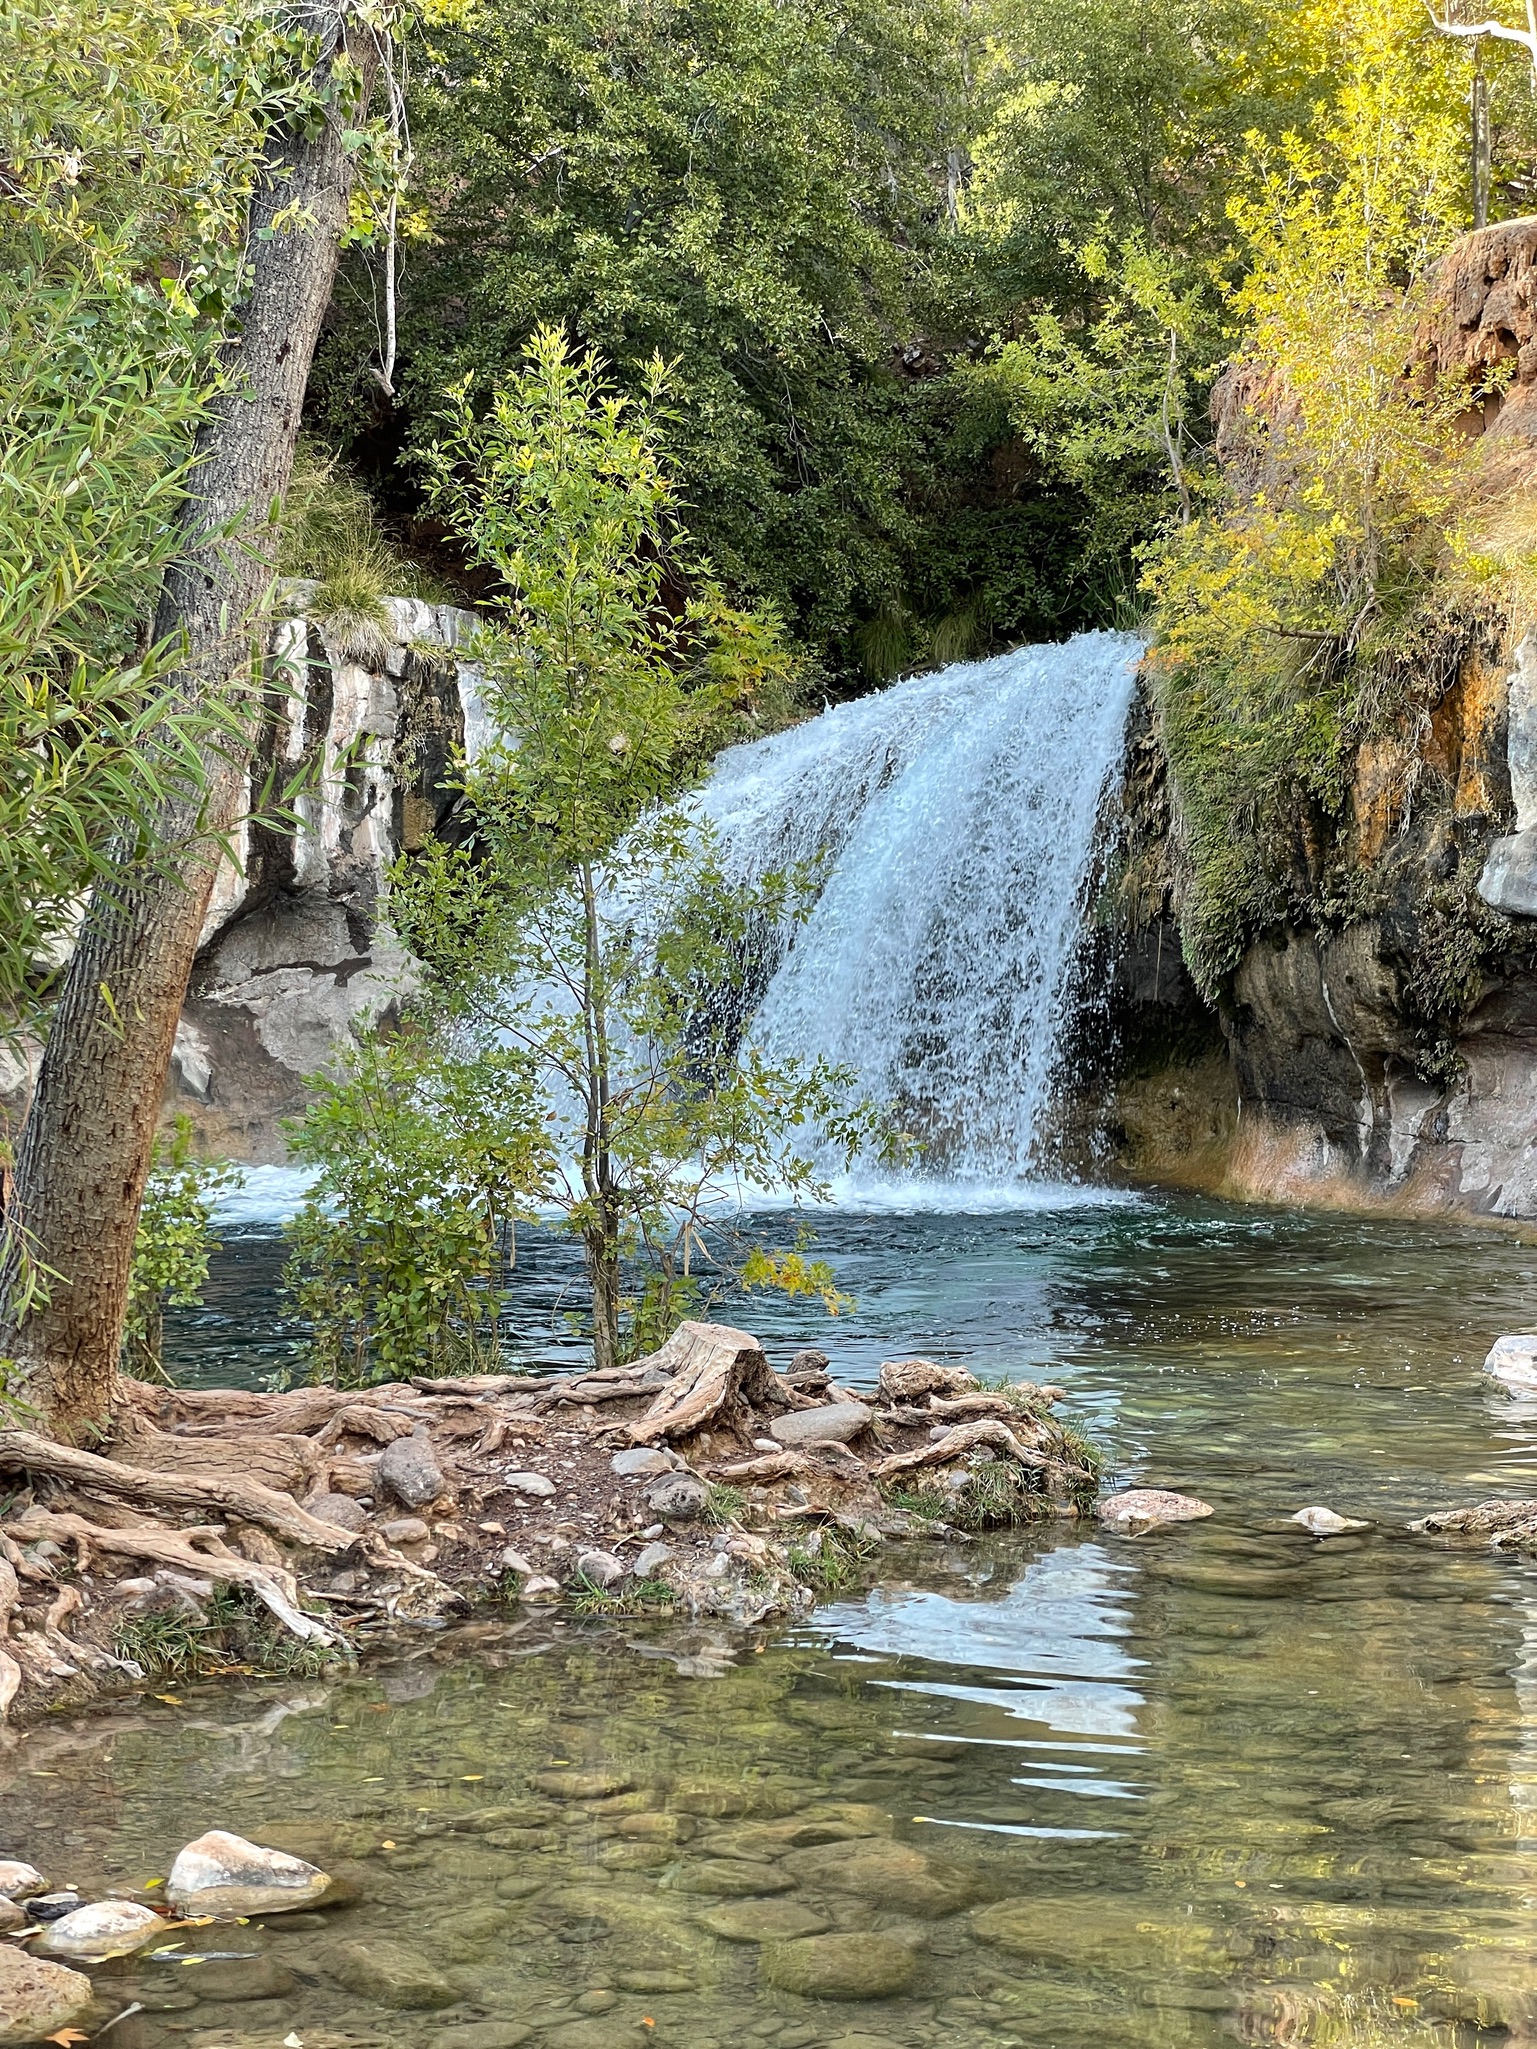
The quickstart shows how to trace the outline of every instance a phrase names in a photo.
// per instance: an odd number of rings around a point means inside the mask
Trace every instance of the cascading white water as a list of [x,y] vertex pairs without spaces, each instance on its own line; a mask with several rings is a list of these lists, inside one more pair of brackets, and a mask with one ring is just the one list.
[[1100,809],[1118,766],[1140,643],[1127,634],[1093,633],[915,677],[722,757],[698,802],[717,832],[726,872],[743,881],[824,855],[830,870],[808,921],[792,932],[751,1026],[751,1037],[771,1056],[825,1057],[852,1068],[869,1096],[897,1104],[924,1146],[924,1172],[962,1182],[1008,1182],[1030,1176],[1065,1018],[1067,988]]

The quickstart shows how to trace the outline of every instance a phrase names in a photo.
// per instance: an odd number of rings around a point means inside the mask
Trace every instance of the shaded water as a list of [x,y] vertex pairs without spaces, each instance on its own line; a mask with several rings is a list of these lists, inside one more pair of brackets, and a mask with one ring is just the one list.
[[[819,1233],[860,1308],[827,1338],[841,1372],[857,1379],[899,1348],[962,1358],[980,1370],[1049,1373],[1111,1454],[1113,1476],[1193,1489],[1215,1505],[1211,1521],[1122,1543],[1069,1527],[887,1558],[893,1581],[790,1632],[738,1640],[717,1629],[522,1618],[422,1641],[418,1652],[334,1685],[211,1687],[68,1729],[51,1724],[2,1757],[4,1842],[65,1880],[142,1884],[200,1829],[220,1824],[352,1867],[362,1898],[325,1916],[191,1934],[189,1946],[258,1951],[254,1959],[120,1969],[114,1986],[161,2007],[113,2030],[115,2048],[361,2042],[580,2049],[647,2043],[1100,2049],[1103,2044],[1474,2042],[1476,2022],[1537,2028],[1537,1565],[1410,1539],[1401,1524],[1435,1502],[1537,1493],[1537,1410],[1509,1403],[1477,1376],[1492,1335],[1532,1324],[1533,1249],[1455,1229],[1142,1202],[987,1216],[836,1216]],[[387,1960],[349,1946],[405,1940],[431,1966],[442,2010],[391,2011],[379,1998]],[[836,2004],[771,1982],[815,1966],[834,1988],[862,1969],[906,1981],[892,1996]],[[1285,1520],[1315,1500],[1374,1520],[1363,1534],[1319,1543]],[[770,1958],[750,1937],[779,1927],[860,1939]],[[744,1310],[777,1349],[806,1336],[805,1320]]]

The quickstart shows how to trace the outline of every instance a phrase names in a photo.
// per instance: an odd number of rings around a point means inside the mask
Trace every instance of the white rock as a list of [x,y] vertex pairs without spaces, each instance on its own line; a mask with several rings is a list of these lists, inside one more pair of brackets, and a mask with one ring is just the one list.
[[502,1569],[524,1576],[532,1574],[536,1568],[514,1547],[510,1545],[503,1550],[500,1561]]
[[166,1920],[147,1907],[127,1900],[108,1900],[81,1907],[46,1925],[42,1936],[31,1946],[37,1955],[77,1962],[96,1963],[135,1953],[164,1932]]
[[1169,1524],[1205,1518],[1214,1514],[1212,1507],[1199,1499],[1163,1489],[1139,1488],[1124,1491],[1097,1504],[1096,1515],[1107,1528],[1123,1534],[1134,1534]]
[[1483,1367],[1483,1372],[1516,1393],[1537,1393],[1537,1334],[1518,1334],[1499,1337],[1487,1355]]
[[1289,1519],[1319,1536],[1326,1536],[1369,1527],[1363,1520],[1344,1517],[1324,1506],[1313,1505],[1299,1511]]
[[558,1599],[561,1591],[560,1582],[551,1576],[535,1573],[523,1581],[519,1591],[520,1597],[524,1602],[543,1605]]
[[872,1419],[872,1411],[861,1402],[835,1402],[807,1410],[797,1411],[775,1419],[769,1426],[769,1433],[778,1448],[844,1443],[867,1429]]
[[296,1910],[316,1903],[332,1885],[328,1875],[316,1867],[281,1851],[261,1847],[224,1830],[209,1831],[178,1852],[167,1882],[167,1897],[177,1909],[191,1915],[207,1914],[227,1918]]
[[634,1560],[632,1569],[636,1577],[644,1579],[652,1577],[673,1555],[671,1547],[661,1542],[652,1542],[645,1545]]
[[634,1446],[620,1451],[611,1458],[611,1471],[618,1476],[630,1478],[654,1476],[680,1468],[684,1462],[677,1454],[665,1448],[657,1447]]
[[600,1549],[587,1549],[578,1553],[576,1560],[576,1572],[582,1578],[591,1583],[604,1588],[614,1585],[625,1576],[625,1568],[615,1556]]
[[531,1472],[513,1472],[506,1476],[503,1484],[510,1490],[530,1497],[542,1499],[552,1497],[556,1491],[555,1484],[542,1474]]
[[0,1898],[21,1899],[46,1891],[48,1885],[42,1874],[30,1864],[19,1860],[0,1860]]

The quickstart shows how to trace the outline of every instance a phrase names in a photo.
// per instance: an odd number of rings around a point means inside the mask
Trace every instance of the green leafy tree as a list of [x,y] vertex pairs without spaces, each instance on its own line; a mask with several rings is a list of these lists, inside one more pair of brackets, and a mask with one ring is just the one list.
[[122,1358],[122,1370],[139,1379],[173,1384],[164,1364],[164,1319],[167,1308],[195,1306],[202,1298],[211,1256],[220,1245],[211,1228],[219,1196],[241,1184],[244,1174],[228,1161],[203,1159],[195,1153],[192,1121],[183,1115],[157,1140],[141,1206],[133,1254]]
[[[697,827],[675,800],[734,711],[781,680],[786,660],[773,619],[731,607],[687,542],[662,452],[662,373],[641,402],[618,395],[559,332],[545,330],[483,419],[457,399],[435,458],[435,493],[477,557],[494,565],[508,589],[507,618],[476,641],[501,740],[464,772],[474,831],[459,845],[433,844],[397,874],[390,913],[430,978],[419,1016],[439,1059],[427,1089],[466,1088],[505,1129],[525,1128],[523,1199],[580,1240],[591,1290],[594,1347],[601,1366],[620,1358],[638,1304],[627,1292],[626,1263],[642,1267],[638,1342],[676,1321],[700,1266],[715,1258],[714,1212],[754,1188],[810,1197],[823,1186],[809,1143],[814,1133],[841,1159],[884,1137],[876,1114],[851,1098],[849,1077],[825,1064],[769,1064],[740,1036],[754,922],[793,915],[798,883],[790,877],[749,895],[728,887]],[[797,1251],[753,1265],[752,1281],[821,1291],[824,1275]]]

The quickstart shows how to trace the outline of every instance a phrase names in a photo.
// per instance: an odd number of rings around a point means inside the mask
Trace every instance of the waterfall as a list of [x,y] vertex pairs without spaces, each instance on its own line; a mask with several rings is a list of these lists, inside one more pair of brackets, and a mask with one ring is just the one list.
[[778,735],[725,752],[698,801],[717,832],[726,872],[743,881],[823,856],[828,872],[808,920],[786,933],[750,1030],[770,1057],[823,1055],[854,1070],[865,1093],[896,1105],[923,1146],[923,1173],[974,1185],[1028,1180],[1035,1165],[1068,1005],[1069,982],[1101,807],[1117,773],[1140,642],[1104,631],[947,668],[898,683]]

